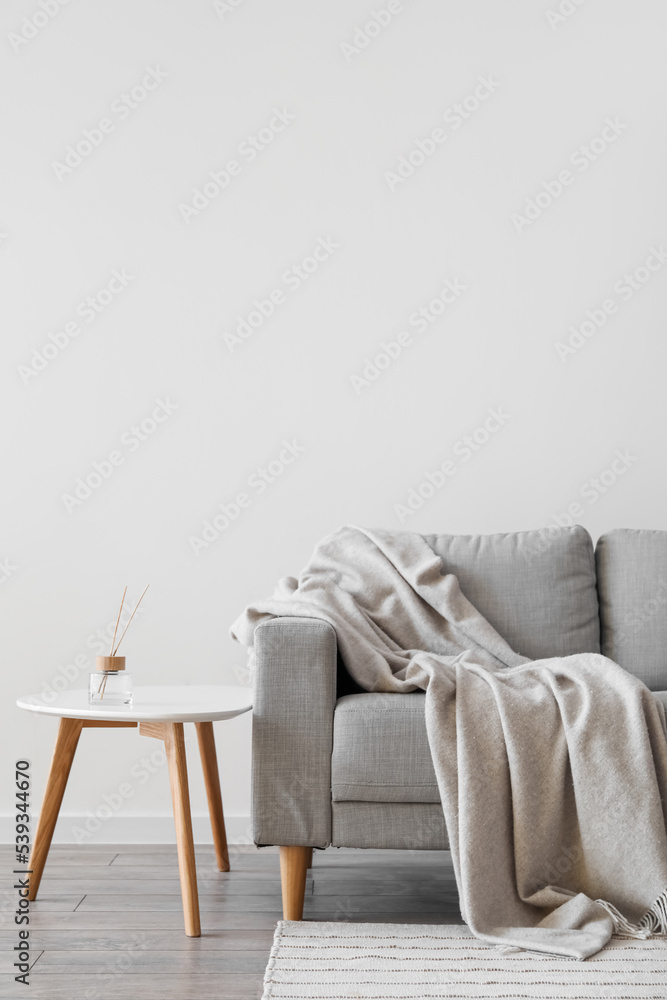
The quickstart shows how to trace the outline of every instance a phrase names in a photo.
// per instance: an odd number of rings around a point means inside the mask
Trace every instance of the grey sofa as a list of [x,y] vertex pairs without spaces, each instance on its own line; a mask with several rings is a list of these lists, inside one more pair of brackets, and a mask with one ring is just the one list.
[[[447,834],[426,734],[423,692],[405,695],[362,692],[338,658],[335,631],[325,621],[303,618],[276,618],[257,627],[253,737],[252,814],[255,844],[280,846],[284,918],[301,920],[306,876],[314,847],[448,849]],[[443,560],[443,571],[456,573],[464,593],[515,650],[534,659],[600,651],[640,678],[667,705],[667,531],[614,530],[600,538],[595,549],[585,528],[576,527],[483,536],[427,535],[427,541]]]

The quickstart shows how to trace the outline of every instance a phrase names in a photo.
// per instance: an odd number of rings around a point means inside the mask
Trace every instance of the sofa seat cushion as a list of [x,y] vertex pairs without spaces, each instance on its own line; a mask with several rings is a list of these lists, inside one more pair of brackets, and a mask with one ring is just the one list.
[[[332,802],[417,803],[441,803],[427,737],[424,712],[425,696],[421,691],[410,694],[367,693],[348,695],[337,700],[334,716],[334,734],[332,764]],[[667,708],[667,691],[654,692],[654,697]]]
[[332,764],[332,801],[440,803],[440,798],[426,732],[424,713],[425,695],[419,691],[412,694],[367,693],[348,695],[337,700],[335,712]]
[[[420,851],[449,850],[449,843],[441,803],[365,802],[347,801],[332,803],[332,847],[338,847]],[[413,856],[409,862],[412,867],[418,860]]]

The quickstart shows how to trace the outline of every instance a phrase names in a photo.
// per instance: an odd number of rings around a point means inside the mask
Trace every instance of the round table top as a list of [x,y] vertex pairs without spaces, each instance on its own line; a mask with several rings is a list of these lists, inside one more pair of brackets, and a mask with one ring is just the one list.
[[252,707],[252,689],[236,686],[210,685],[174,685],[170,686],[150,686],[134,688],[132,705],[99,706],[89,704],[87,690],[75,690],[60,692],[46,700],[42,695],[27,695],[17,699],[18,708],[52,716],[90,720],[125,721],[198,722],[228,719],[250,711]]

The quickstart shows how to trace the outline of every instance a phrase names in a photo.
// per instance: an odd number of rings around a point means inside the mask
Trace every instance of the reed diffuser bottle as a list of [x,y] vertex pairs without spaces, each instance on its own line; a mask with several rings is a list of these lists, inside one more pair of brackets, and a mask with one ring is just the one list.
[[126,657],[122,656],[97,656],[96,661],[96,671],[90,674],[89,697],[90,704],[103,707],[113,707],[132,704],[132,678],[125,668]]
[[116,638],[122,614],[127,585],[124,590],[111,644],[111,651],[109,656],[96,656],[96,671],[91,673],[89,677],[89,703],[98,707],[113,707],[132,704],[132,678],[125,668],[126,664],[126,657],[117,655],[118,649],[141,602],[148,588],[148,584],[140,597],[117,643]]

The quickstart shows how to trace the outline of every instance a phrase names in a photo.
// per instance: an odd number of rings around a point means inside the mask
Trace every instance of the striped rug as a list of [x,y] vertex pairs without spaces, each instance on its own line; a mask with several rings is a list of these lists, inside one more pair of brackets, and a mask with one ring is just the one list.
[[543,1000],[599,1000],[604,997],[621,1000],[665,1000],[667,996],[667,938],[640,941],[616,936],[603,951],[583,962],[521,951],[503,952],[476,939],[465,926],[282,921],[278,923],[265,978],[263,1000],[308,1000],[315,997],[324,1000],[411,1000],[415,998],[441,998],[445,1000]]

